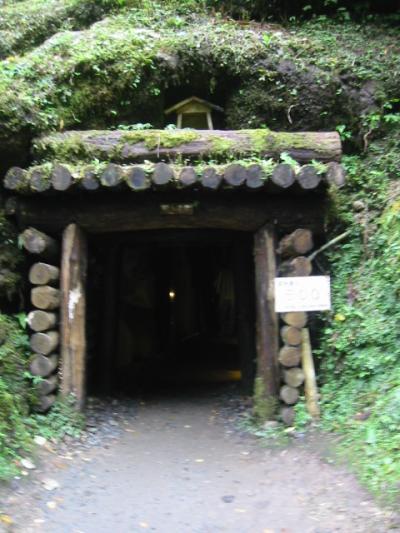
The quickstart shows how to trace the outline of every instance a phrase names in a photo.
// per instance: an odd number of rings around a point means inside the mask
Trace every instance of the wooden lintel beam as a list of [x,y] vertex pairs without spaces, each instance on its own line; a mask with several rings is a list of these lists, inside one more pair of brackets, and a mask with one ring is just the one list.
[[[320,234],[323,227],[325,198],[317,195],[312,198],[304,197],[300,199],[296,197],[289,198],[277,197],[268,198],[255,195],[244,199],[233,195],[222,198],[217,196],[185,196],[180,200],[173,196],[155,194],[135,200],[131,198],[120,199],[100,198],[95,201],[72,199],[54,200],[50,203],[45,198],[19,199],[17,218],[21,229],[31,225],[46,231],[56,232],[63,229],[66,224],[74,222],[89,233],[106,233],[179,228],[184,229],[208,229],[235,230],[254,232],[266,223],[279,225],[282,229],[297,227],[308,228]],[[170,210],[162,207],[168,205]]]

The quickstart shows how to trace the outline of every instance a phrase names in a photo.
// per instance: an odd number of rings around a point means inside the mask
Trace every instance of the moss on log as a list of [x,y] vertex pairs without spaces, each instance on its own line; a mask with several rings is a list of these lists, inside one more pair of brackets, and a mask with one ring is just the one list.
[[327,161],[339,161],[341,156],[341,142],[337,132],[276,132],[264,129],[258,130],[215,131],[201,130],[145,130],[136,132],[114,131],[77,131],[53,134],[36,140],[36,158],[45,160],[54,159],[74,160],[79,159],[88,160],[95,159],[119,162],[133,162],[183,157],[192,159],[207,158],[222,160],[234,157],[242,158],[256,155],[263,158],[279,158],[282,152],[286,152],[295,159],[301,162],[308,162],[312,160]]

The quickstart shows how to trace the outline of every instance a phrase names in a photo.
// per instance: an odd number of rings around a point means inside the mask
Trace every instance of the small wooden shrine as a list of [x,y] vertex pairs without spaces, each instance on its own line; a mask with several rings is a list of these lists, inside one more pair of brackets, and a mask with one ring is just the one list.
[[211,103],[197,97],[193,96],[178,103],[166,110],[165,113],[168,116],[175,113],[177,117],[177,128],[192,128],[201,130],[204,129],[213,130],[214,128],[212,114],[214,112],[223,112],[223,108]]

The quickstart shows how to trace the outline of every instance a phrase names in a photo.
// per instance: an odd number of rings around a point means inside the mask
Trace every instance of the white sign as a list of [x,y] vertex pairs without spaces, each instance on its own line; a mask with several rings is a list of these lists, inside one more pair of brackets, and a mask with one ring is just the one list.
[[331,306],[330,287],[330,276],[311,276],[309,277],[289,277],[275,278],[275,311],[281,313],[287,312],[314,311],[330,310]]

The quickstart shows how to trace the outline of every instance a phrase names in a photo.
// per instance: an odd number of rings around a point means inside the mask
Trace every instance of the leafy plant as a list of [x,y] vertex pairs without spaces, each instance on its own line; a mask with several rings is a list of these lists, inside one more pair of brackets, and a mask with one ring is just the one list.
[[84,416],[76,409],[74,396],[71,396],[65,399],[59,399],[48,414],[44,415],[34,415],[31,420],[36,427],[36,434],[40,435],[50,440],[54,440],[58,441],[67,436],[75,438],[79,436],[84,428],[85,420]]
[[336,126],[336,130],[339,134],[342,141],[345,141],[351,139],[352,135],[352,132],[348,130],[346,125],[341,124]]
[[280,160],[283,161],[281,162],[289,165],[297,172],[300,168],[300,167],[299,163],[286,152],[282,152],[280,155]]

